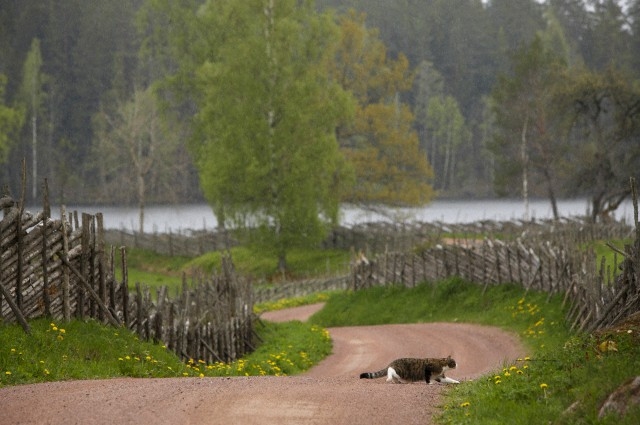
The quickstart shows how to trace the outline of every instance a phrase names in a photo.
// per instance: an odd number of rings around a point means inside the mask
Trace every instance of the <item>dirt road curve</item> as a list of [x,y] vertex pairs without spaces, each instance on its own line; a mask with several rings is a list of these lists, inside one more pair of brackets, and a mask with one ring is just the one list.
[[[523,349],[516,337],[494,328],[462,324],[436,323],[426,324],[331,328],[330,333],[334,342],[334,353],[303,376],[291,377],[130,379],[60,382],[0,388],[0,424],[171,424],[256,424],[267,425],[300,424],[427,424],[438,407],[445,384],[426,385],[422,383],[400,385],[386,384],[384,379],[359,380],[359,372],[379,370],[395,357],[454,356],[460,367],[447,375],[462,381],[473,379],[502,365],[504,361],[523,355]],[[275,320],[305,319],[318,305],[262,315],[264,319]]]

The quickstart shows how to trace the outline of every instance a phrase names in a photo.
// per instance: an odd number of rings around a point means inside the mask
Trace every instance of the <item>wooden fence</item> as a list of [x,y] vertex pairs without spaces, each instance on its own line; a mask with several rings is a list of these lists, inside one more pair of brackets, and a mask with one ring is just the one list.
[[153,298],[149,289],[137,284],[135,291],[129,291],[126,262],[126,249],[122,248],[122,282],[115,280],[115,247],[106,252],[101,214],[93,215],[61,212],[61,220],[52,220],[46,196],[43,211],[35,215],[31,214],[9,196],[2,196],[0,206],[4,213],[0,225],[0,322],[20,322],[26,333],[30,331],[29,320],[43,316],[66,321],[73,317],[80,319],[90,318],[134,330],[142,339],[162,341],[183,358],[196,358],[208,361],[229,361],[240,357],[252,348],[253,295],[249,283],[237,277],[230,259],[224,259],[222,273],[205,279],[201,277],[190,284],[184,283],[182,292],[172,299],[163,287]]
[[[538,228],[529,225],[515,232],[519,237],[505,241],[488,237],[482,240],[461,238],[452,240],[423,249],[400,252],[385,253],[377,256],[371,261],[361,261],[351,268],[350,289],[358,290],[377,285],[399,284],[412,287],[421,282],[434,282],[454,275],[485,286],[516,282],[527,290],[545,291],[551,294],[562,294],[567,308],[567,317],[573,329],[589,331],[608,326],[640,309],[640,286],[638,279],[640,268],[640,230],[636,224],[635,230],[623,224],[600,225],[583,223],[573,220],[567,220]],[[606,266],[603,258],[599,263],[593,252],[576,250],[577,244],[598,240],[616,239],[635,236],[635,242],[619,252],[622,272],[618,273],[618,264]],[[637,222],[637,198],[633,199]],[[507,234],[502,227],[500,233]]]

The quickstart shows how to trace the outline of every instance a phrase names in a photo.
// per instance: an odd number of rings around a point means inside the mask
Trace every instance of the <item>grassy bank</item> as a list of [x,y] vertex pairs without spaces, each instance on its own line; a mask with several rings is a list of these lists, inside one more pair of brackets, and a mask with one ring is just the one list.
[[[196,270],[202,272],[206,275],[221,268],[221,252],[211,252],[196,258],[167,256],[148,250],[132,248],[127,248],[128,277],[129,287],[134,288],[137,282],[154,288],[166,285],[171,289],[180,288],[183,274],[190,278]],[[290,252],[288,256],[289,275],[286,277],[295,279],[313,276],[334,275],[341,272],[346,272],[350,259],[349,251],[337,250],[311,249],[297,249]],[[276,271],[277,257],[257,248],[245,247],[236,247],[231,249],[231,253],[236,270],[243,276],[249,276],[260,281],[265,281],[269,282],[282,280],[282,276]],[[121,280],[121,258],[118,250],[116,257],[116,278]]]
[[481,287],[455,278],[434,286],[424,284],[412,289],[395,287],[379,288],[331,297],[323,310],[312,317],[311,322],[323,326],[364,325],[395,323],[414,323],[434,321],[457,321],[499,326],[518,333],[528,348],[530,354],[482,379],[449,387],[445,399],[443,414],[437,421],[448,424],[486,424],[601,423],[636,424],[640,415],[638,408],[622,419],[613,416],[597,421],[598,409],[609,393],[627,379],[637,375],[640,368],[639,326],[632,325],[607,333],[595,335],[571,335],[564,324],[561,299],[542,293],[526,293],[521,288],[505,285],[489,288],[483,295]]
[[331,342],[326,331],[322,327],[295,322],[279,324],[266,322],[256,326],[257,333],[262,341],[257,350],[244,358],[230,364],[219,363],[207,365],[197,359],[192,359],[185,363],[162,345],[139,341],[134,334],[124,329],[101,325],[93,321],[73,321],[67,324],[55,323],[42,319],[31,322],[32,333],[27,336],[19,325],[0,325],[0,386],[51,381],[121,377],[150,377],[276,375],[290,375],[303,372],[331,352]]

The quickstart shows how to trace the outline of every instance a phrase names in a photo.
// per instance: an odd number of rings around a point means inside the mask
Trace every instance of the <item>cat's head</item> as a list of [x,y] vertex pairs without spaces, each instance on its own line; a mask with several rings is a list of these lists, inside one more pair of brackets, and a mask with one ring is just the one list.
[[442,359],[445,361],[445,365],[450,369],[453,369],[457,367],[456,361],[450,356],[446,357],[448,358]]

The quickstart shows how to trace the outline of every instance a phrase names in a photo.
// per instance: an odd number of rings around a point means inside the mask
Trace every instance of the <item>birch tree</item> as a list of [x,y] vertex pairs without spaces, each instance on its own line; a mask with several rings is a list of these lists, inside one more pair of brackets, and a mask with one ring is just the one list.
[[144,212],[150,187],[162,185],[168,190],[172,190],[172,176],[176,167],[179,168],[178,160],[179,145],[175,136],[166,128],[165,123],[160,115],[152,89],[136,90],[130,99],[121,100],[111,109],[104,107],[93,119],[96,142],[93,149],[97,173],[101,180],[102,199],[127,203],[134,200],[138,203],[139,215],[138,232],[144,233]]
[[220,225],[257,226],[262,237],[258,240],[278,257],[278,270],[285,271],[287,253],[296,246],[314,246],[325,236],[328,226],[336,222],[340,197],[348,180],[344,161],[335,138],[335,128],[349,116],[350,98],[327,74],[327,62],[331,57],[338,32],[331,16],[317,14],[311,1],[281,0],[221,0],[207,3],[198,14],[199,23],[209,31],[204,48],[205,54],[195,72],[198,95],[194,137],[190,146],[197,163],[204,195],[211,205]]
[[32,199],[35,199],[37,195],[38,179],[38,120],[45,96],[44,85],[46,77],[42,72],[43,62],[40,47],[40,41],[36,38],[34,38],[24,64],[23,71],[23,79],[20,91],[20,99],[26,106],[26,111],[29,117],[32,161],[31,163],[32,173]]

